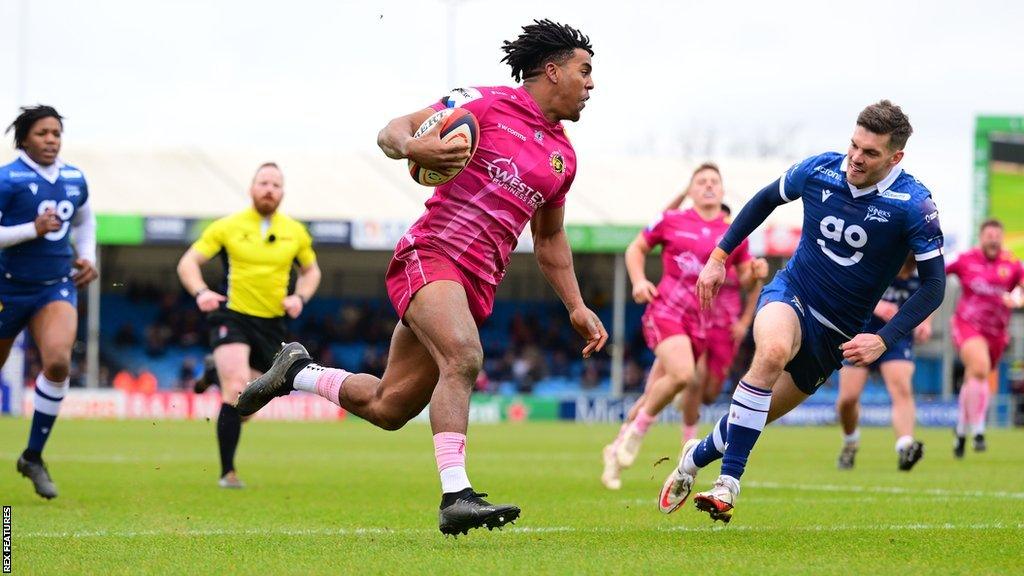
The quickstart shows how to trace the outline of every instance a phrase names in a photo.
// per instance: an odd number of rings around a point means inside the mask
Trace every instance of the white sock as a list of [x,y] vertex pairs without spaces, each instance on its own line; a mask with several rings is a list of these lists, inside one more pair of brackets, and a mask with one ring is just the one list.
[[680,465],[679,469],[684,472],[691,475],[696,475],[699,470],[695,463],[693,458],[693,454],[694,450],[689,450],[684,457]]
[[452,466],[440,471],[440,477],[443,493],[448,493],[457,492],[471,487],[466,471],[465,466]]
[[718,477],[718,481],[724,483],[733,495],[738,495],[740,492],[740,484],[739,480],[731,476],[727,475],[721,475]]
[[914,440],[912,436],[908,435],[900,436],[896,441],[895,446],[895,451],[899,452],[904,449],[908,448],[912,445]]
[[972,435],[977,435],[985,433],[985,423],[983,422],[972,426]]
[[293,386],[295,389],[317,394],[317,382],[320,376],[324,373],[325,369],[321,366],[315,363],[311,363],[302,369],[294,378]]
[[843,440],[846,445],[854,445],[859,443],[860,436],[860,430],[858,426],[852,433],[848,434],[843,433]]

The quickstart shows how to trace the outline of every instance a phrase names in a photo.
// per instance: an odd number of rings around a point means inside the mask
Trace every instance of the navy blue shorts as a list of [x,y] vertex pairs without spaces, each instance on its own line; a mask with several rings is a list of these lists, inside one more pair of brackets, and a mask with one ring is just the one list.
[[[914,361],[915,357],[913,347],[913,336],[909,335],[895,344],[892,348],[888,348],[878,359],[869,366],[870,369],[877,371],[880,366],[886,362],[899,360],[906,361]],[[852,364],[844,360],[844,366],[852,366]]]
[[787,304],[797,313],[801,328],[801,344],[797,355],[784,367],[793,379],[798,389],[811,396],[825,382],[832,373],[841,367],[843,359],[839,346],[847,341],[846,337],[816,320],[792,286],[786,280],[785,274],[780,272],[762,290],[758,304],[758,311],[769,302],[782,302]]
[[43,307],[52,302],[65,301],[77,308],[77,289],[70,278],[64,278],[52,284],[25,283],[9,279],[0,275],[0,339],[14,338],[29,322],[32,317]]

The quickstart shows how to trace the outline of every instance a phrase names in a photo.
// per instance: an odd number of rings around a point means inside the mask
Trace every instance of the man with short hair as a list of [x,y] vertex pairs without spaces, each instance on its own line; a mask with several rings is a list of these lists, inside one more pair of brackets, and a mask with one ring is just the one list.
[[[763,290],[754,323],[755,354],[749,369],[736,387],[729,413],[720,419],[709,436],[682,455],[679,467],[671,472],[663,487],[662,497],[682,501],[689,495],[697,470],[723,457],[722,471],[711,490],[695,495],[695,505],[715,520],[730,521],[747,460],[765,424],[785,414],[808,398],[846,360],[863,367],[870,364],[927,318],[941,304],[945,282],[942,253],[943,237],[930,191],[902,169],[903,148],[913,129],[901,109],[885,99],[861,111],[846,155],[832,152],[814,156],[794,165],[785,175],[756,194],[739,214],[710,257],[697,282],[702,304],[707,307],[725,279],[725,259],[777,206],[801,198],[804,209],[803,233],[794,256]],[[921,280],[921,287],[876,334],[859,333],[884,291],[898,273],[909,250],[915,253]]]
[[[235,472],[234,457],[240,437],[242,419],[234,404],[247,382],[267,371],[286,336],[285,316],[296,318],[317,289],[321,276],[309,233],[302,224],[278,211],[284,193],[282,172],[275,163],[265,163],[255,172],[250,189],[252,207],[213,222],[180,259],[177,270],[183,286],[195,299],[200,310],[208,313],[211,326],[211,345],[223,401],[217,424],[217,433],[221,462],[220,488],[240,488],[244,486]],[[200,266],[222,251],[226,254],[228,292],[225,296],[209,288],[203,280]],[[293,262],[298,262],[299,270],[293,294],[287,294]]]

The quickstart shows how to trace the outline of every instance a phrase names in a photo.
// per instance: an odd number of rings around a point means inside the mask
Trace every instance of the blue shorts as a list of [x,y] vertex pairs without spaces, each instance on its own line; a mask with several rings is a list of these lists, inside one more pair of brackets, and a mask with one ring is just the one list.
[[14,338],[29,322],[32,317],[43,307],[52,302],[65,301],[77,308],[77,289],[70,278],[63,278],[52,284],[44,284],[20,282],[0,276],[0,339]]
[[784,367],[793,379],[798,389],[806,394],[811,395],[828,379],[831,374],[841,367],[843,359],[839,346],[848,340],[845,336],[824,325],[814,318],[802,299],[787,281],[785,272],[780,272],[762,290],[758,304],[758,311],[769,302],[782,302],[787,304],[797,313],[801,328],[801,344],[797,355]]
[[[878,359],[869,366],[869,369],[876,370],[883,364],[887,362],[899,360],[904,361],[914,361],[915,358],[913,346],[913,336],[909,335],[898,342],[892,348],[888,348]],[[852,366],[852,364],[844,360],[843,366]]]

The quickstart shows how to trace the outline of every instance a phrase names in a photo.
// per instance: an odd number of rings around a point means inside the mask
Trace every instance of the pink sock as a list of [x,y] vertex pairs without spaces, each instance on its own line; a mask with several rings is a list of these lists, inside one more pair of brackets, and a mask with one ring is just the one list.
[[440,476],[442,487],[442,492],[447,493],[456,492],[471,487],[465,470],[466,450],[466,435],[452,432],[442,432],[432,436],[435,448],[435,457]]
[[627,420],[621,426],[617,436],[611,445],[618,446],[623,438],[631,423],[631,422]]
[[696,424],[690,425],[684,424],[682,428],[683,428],[683,436],[682,441],[684,445],[688,441],[697,437],[698,429],[698,425]]
[[970,423],[976,430],[985,423],[990,394],[990,390],[987,382],[982,380],[974,380],[975,394],[974,412],[971,414]]
[[970,419],[970,409],[973,405],[972,380],[965,380],[961,387],[958,397],[958,419],[956,429],[957,436],[965,436]]
[[345,379],[353,373],[344,370],[332,368],[325,368],[316,381],[316,393],[326,399],[339,406],[340,402],[339,398],[340,390]]
[[648,429],[656,420],[656,416],[648,415],[645,409],[640,409],[633,423],[634,428],[641,436],[646,434]]

